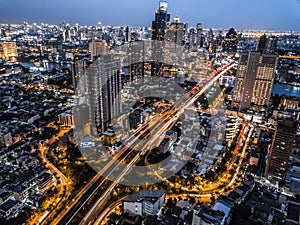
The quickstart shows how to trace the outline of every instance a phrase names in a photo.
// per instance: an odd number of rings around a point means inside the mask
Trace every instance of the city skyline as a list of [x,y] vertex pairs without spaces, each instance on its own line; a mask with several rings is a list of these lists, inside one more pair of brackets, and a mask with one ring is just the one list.
[[300,210],[300,43],[299,0],[288,0],[284,5],[268,0],[247,2],[234,0],[179,1],[165,0],[148,1],[144,0],[110,1],[89,0],[85,3],[74,0],[57,1],[17,0],[13,4],[0,0],[0,114],[0,224],[19,225],[98,225],[111,224],[158,225],[175,224],[198,225],[208,224],[221,225],[286,225],[299,224]]
[[[94,25],[100,22],[104,25],[123,26],[127,25],[134,26],[151,26],[151,21],[153,18],[153,13],[157,8],[159,1],[145,1],[129,0],[125,6],[120,0],[106,2],[102,1],[91,0],[84,4],[80,1],[49,1],[37,2],[33,0],[23,1],[17,0],[13,3],[1,1],[0,18],[0,23],[22,23],[25,21],[31,23],[58,23],[65,21],[71,24],[77,23],[81,24]],[[300,9],[300,2],[297,0],[286,0],[284,6],[279,2],[268,0],[261,2],[257,0],[251,1],[252,4],[234,0],[224,2],[219,0],[207,1],[202,1],[190,0],[177,2],[169,1],[170,5],[168,10],[171,15],[171,22],[175,16],[179,16],[182,22],[186,22],[191,26],[195,26],[198,21],[202,23],[204,27],[224,28],[235,27],[239,29],[293,30],[300,30],[300,17],[298,13]],[[113,13],[117,16],[112,17]]]

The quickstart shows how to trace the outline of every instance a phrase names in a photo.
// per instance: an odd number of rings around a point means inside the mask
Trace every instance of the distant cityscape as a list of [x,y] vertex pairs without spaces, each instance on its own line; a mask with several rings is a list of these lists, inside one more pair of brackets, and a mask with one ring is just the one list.
[[128,224],[145,225],[270,225],[300,225],[300,31],[240,30],[234,28],[224,29],[209,28],[200,22],[192,25],[181,21],[179,16],[171,17],[168,0],[161,0],[148,27],[116,26],[102,25],[100,21],[95,25],[68,24],[64,21],[57,25],[44,23],[0,24],[0,224],[19,225],[68,225],[124,225]]

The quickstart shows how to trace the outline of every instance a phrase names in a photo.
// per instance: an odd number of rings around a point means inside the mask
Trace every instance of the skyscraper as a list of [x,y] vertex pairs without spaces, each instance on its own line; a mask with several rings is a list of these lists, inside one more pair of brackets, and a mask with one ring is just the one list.
[[274,36],[272,36],[268,38],[267,46],[266,47],[266,52],[264,53],[273,54],[274,54],[275,50],[276,52],[277,46],[278,38]]
[[235,53],[237,50],[238,41],[238,37],[237,32],[233,29],[235,28],[230,28],[224,39],[223,44],[223,51],[227,52],[228,53]]
[[145,49],[144,42],[142,41],[136,41],[134,42],[130,42],[128,45],[129,52],[128,56],[129,72],[129,82],[131,82],[144,76],[144,59]]
[[170,22],[170,14],[167,13],[168,3],[166,0],[161,0],[159,4],[159,8],[156,12],[155,15],[155,19],[152,23],[152,39],[153,43],[152,52],[152,57],[153,61],[151,64],[151,74],[155,76],[159,76],[163,74],[161,72],[163,57],[163,49],[164,43],[161,42],[165,39],[165,31],[169,22]]
[[213,41],[214,37],[213,31],[212,28],[210,28],[207,34],[207,41]]
[[165,33],[165,29],[166,29],[168,24],[170,21],[170,14],[168,14],[167,10],[168,6],[168,2],[165,0],[161,0],[159,4],[159,8],[156,12],[155,15],[155,19],[156,20],[152,21],[152,40],[156,40],[160,41],[164,40]]
[[85,79],[84,80],[85,72],[87,67],[86,63],[87,62],[83,59],[75,61],[72,64],[72,78],[74,89],[74,93],[78,95],[83,95],[86,88]]
[[16,61],[17,56],[18,58],[16,47],[16,43],[14,42],[5,42],[1,44],[3,45],[1,46],[0,44],[0,57],[4,59],[5,60]]
[[278,59],[276,55],[264,54],[257,52],[251,52],[247,53],[242,53],[240,57],[238,70],[236,82],[233,94],[233,107],[241,109],[248,109],[252,105],[258,109],[268,105],[271,95],[277,63]]
[[265,34],[260,37],[258,44],[256,48],[257,51],[269,54],[273,54],[275,51],[277,47],[277,44],[278,38],[274,36],[268,38]]
[[268,40],[266,35],[264,35],[266,34],[262,35],[259,39],[258,43],[256,47],[256,51],[263,52],[265,51],[267,43]]
[[203,46],[203,36],[202,29],[202,25],[201,23],[197,23],[196,27],[197,33],[197,46],[202,48]]
[[[120,57],[116,54],[107,54],[100,57],[87,69],[85,78],[87,79],[87,93],[89,105],[89,117],[95,124],[94,128],[97,128],[99,132],[105,131],[113,118],[119,115],[121,106],[120,100],[121,80],[121,66]],[[95,134],[98,132],[94,129],[91,134]]]
[[177,45],[181,45],[183,44],[184,36],[184,24],[182,23],[180,23],[179,17],[175,17],[174,20],[166,30],[165,36],[165,40],[168,42],[172,42],[176,44]]
[[101,55],[105,54],[107,50],[107,44],[105,40],[93,40],[89,45],[89,50],[91,53],[91,60],[94,60],[95,57]]
[[272,145],[269,151],[267,161],[265,173],[267,176],[271,176],[280,180],[284,179],[286,172],[290,155],[292,150],[296,134],[296,124],[292,121],[278,121],[275,131],[273,140]]

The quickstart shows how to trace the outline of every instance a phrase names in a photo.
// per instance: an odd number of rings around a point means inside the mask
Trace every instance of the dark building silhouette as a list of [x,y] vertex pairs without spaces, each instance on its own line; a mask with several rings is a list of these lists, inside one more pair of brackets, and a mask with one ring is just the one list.
[[265,51],[268,39],[266,35],[265,34],[261,36],[258,42],[256,49],[256,51],[263,52]]
[[260,37],[256,50],[260,52],[262,52],[268,54],[274,54],[274,53],[276,50],[277,46],[278,38],[274,36],[269,37],[269,39],[265,34]]
[[127,25],[125,28],[125,42],[128,42],[129,40],[129,28]]
[[231,53],[235,53],[237,51],[238,41],[238,37],[237,32],[233,29],[235,28],[230,28],[228,33],[226,35],[224,39],[222,49],[224,52]]

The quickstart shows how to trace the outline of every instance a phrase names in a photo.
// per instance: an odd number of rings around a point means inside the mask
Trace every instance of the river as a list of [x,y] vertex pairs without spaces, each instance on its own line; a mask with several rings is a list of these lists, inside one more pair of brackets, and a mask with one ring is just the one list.
[[34,64],[36,63],[26,62],[20,62],[21,65],[25,67],[36,67],[46,71],[51,71],[53,68],[58,69],[62,69],[66,68],[71,69],[72,67],[70,63],[54,63],[48,62],[44,61],[46,62],[41,62],[40,65]]
[[300,87],[296,87],[291,85],[285,84],[274,83],[272,93],[273,95],[278,94],[278,95],[295,96],[300,97]]

